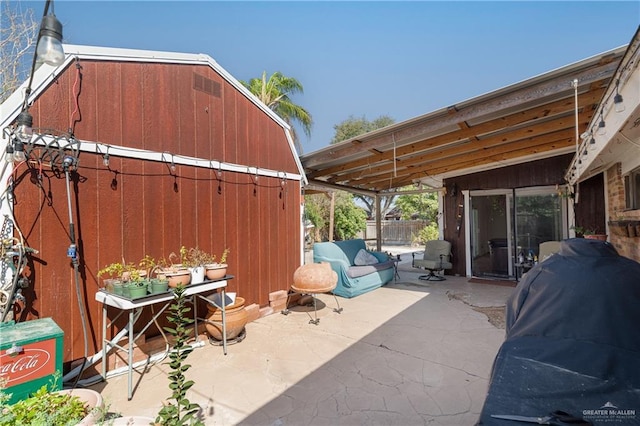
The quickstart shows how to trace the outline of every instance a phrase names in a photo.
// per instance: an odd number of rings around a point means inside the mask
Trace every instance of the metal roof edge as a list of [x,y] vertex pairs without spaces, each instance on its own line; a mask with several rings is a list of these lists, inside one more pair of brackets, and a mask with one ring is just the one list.
[[[436,118],[437,116],[448,114],[449,108],[454,107],[461,108],[470,106],[538,83],[567,74],[575,73],[577,70],[597,64],[603,57],[611,55],[622,56],[627,48],[629,43],[621,46],[560,67],[534,76],[520,81],[453,104],[401,122],[395,123],[385,127],[342,141],[338,144],[330,145],[302,156],[303,161],[308,158],[323,152],[330,151],[340,144],[347,144],[356,141],[365,141],[381,135],[393,133],[398,130],[424,120]],[[568,81],[568,88],[570,88]]]
[[[203,64],[208,65],[230,84],[277,123],[285,131],[290,149],[300,172],[304,177],[304,171],[297,152],[290,136],[291,126],[262,102],[224,68],[209,55],[201,53],[185,53],[96,46],[67,44],[63,44],[65,59],[62,64],[56,67],[43,64],[36,69],[33,78],[30,99],[35,99],[43,92],[56,77],[66,69],[69,64],[77,59],[88,59],[110,61],[127,61],[184,64]],[[24,100],[20,94],[25,92],[28,83],[28,79],[0,105],[0,131],[14,121],[21,109]]]

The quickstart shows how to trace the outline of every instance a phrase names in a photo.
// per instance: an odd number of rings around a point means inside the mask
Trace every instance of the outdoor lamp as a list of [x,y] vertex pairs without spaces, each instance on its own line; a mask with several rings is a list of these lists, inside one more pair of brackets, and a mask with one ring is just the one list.
[[596,149],[596,141],[594,137],[592,136],[589,143],[590,147],[590,148],[592,151]]
[[24,145],[23,142],[18,139],[17,139],[14,144],[14,148],[13,159],[16,162],[21,162],[26,161],[26,157],[24,149]]
[[15,135],[20,142],[25,143],[30,143],[33,133],[33,118],[29,112],[25,110],[20,113],[17,118],[16,122],[16,126]]
[[600,120],[598,124],[598,131],[597,131],[599,135],[603,135],[606,134],[606,130],[605,123],[602,112],[601,112],[600,116]]
[[12,163],[14,160],[14,155],[13,157],[14,151],[14,149],[12,144],[10,143],[8,143],[6,147],[5,157],[5,161],[8,163]]
[[53,66],[58,66],[63,62],[65,57],[61,42],[62,40],[62,25],[53,13],[43,17],[40,29],[39,38],[37,44],[36,55],[39,61],[40,61]]
[[616,112],[618,113],[622,112],[626,109],[625,108],[622,95],[620,95],[618,89],[619,84],[619,80],[620,79],[616,80],[616,93],[614,97],[614,107]]

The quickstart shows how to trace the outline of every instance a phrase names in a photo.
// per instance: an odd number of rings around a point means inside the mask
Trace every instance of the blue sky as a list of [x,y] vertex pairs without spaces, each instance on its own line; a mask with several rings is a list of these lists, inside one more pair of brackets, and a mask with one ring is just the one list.
[[[373,119],[387,114],[399,122],[463,101],[626,44],[630,41],[640,22],[640,1],[533,1],[470,1],[345,2],[331,1],[262,1],[258,2],[236,1],[81,1],[55,0],[55,13],[63,24],[65,43],[208,54],[237,79],[244,80],[279,71],[300,81],[306,91],[293,99],[312,114],[314,121],[311,139],[299,130],[305,154],[327,146],[334,134],[334,126],[351,116]],[[34,7],[37,18],[41,15],[45,2],[23,2],[23,6]]]

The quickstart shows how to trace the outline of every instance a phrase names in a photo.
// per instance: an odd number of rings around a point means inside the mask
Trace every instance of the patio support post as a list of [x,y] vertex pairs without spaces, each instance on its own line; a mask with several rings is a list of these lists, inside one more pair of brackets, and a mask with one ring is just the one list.
[[382,243],[381,220],[381,197],[379,193],[376,193],[375,198],[375,207],[376,215],[375,219],[376,227],[376,250],[381,252]]
[[331,191],[330,196],[330,208],[329,229],[329,236],[328,240],[332,242],[334,241],[334,221],[335,199],[335,191]]

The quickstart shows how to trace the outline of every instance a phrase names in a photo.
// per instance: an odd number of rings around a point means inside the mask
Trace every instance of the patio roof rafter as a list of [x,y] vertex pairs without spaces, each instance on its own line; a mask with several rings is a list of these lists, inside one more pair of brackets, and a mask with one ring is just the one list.
[[569,153],[575,149],[575,104],[573,80],[578,79],[578,98],[579,128],[586,128],[616,69],[625,49],[621,47],[472,99],[329,146],[313,153],[302,155],[301,162],[310,181],[338,186],[347,191],[369,191],[381,193],[417,182],[430,182],[433,187],[441,186],[445,178]]

